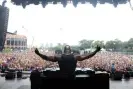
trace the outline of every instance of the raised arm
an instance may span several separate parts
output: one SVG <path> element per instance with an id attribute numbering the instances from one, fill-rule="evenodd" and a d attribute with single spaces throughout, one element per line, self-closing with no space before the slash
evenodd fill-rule
<path id="1" fill-rule="evenodd" d="M 97 46 L 96 50 L 88 55 L 84 57 L 80 56 L 77 56 L 76 59 L 78 61 L 82 61 L 88 59 L 92 57 L 98 52 L 101 50 L 101 47 Z"/>
<path id="2" fill-rule="evenodd" d="M 54 56 L 47 56 L 40 53 L 36 47 L 35 52 L 35 53 L 39 56 L 44 60 L 53 62 L 57 62 L 58 59 Z"/>

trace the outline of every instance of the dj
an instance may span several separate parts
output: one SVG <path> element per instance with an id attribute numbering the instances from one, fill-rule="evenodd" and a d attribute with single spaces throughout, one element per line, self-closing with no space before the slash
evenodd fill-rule
<path id="1" fill-rule="evenodd" d="M 92 57 L 98 52 L 101 50 L 101 47 L 97 46 L 96 50 L 95 51 L 91 53 L 86 56 L 82 57 L 84 56 L 79 55 L 77 56 L 76 54 L 76 56 L 72 54 L 71 49 L 72 48 L 68 45 L 67 44 L 64 48 L 64 53 L 60 56 L 50 56 L 44 55 L 40 53 L 39 52 L 37 48 L 35 49 L 35 53 L 41 57 L 43 59 L 47 61 L 58 62 L 60 69 L 61 74 L 67 76 L 68 77 L 72 77 L 74 74 L 76 68 L 77 62 L 78 61 L 82 61 L 88 59 Z"/>

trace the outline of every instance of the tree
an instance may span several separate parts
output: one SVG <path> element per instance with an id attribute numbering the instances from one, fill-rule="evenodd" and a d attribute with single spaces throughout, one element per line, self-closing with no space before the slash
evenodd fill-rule
<path id="1" fill-rule="evenodd" d="M 58 43 L 55 47 L 52 47 L 53 50 L 62 50 L 63 45 L 60 44 L 62 43 Z"/>
<path id="2" fill-rule="evenodd" d="M 50 48 L 53 50 L 61 50 L 61 48 L 57 46 Z"/>
<path id="3" fill-rule="evenodd" d="M 133 50 L 133 38 L 130 38 L 127 43 L 128 49 Z"/>
<path id="4" fill-rule="evenodd" d="M 115 46 L 114 44 L 115 50 L 120 51 L 122 50 L 122 41 L 118 39 L 116 39 L 114 40 Z"/>
<path id="5" fill-rule="evenodd" d="M 6 48 L 1 52 L 6 53 L 8 53 L 12 52 L 12 49 L 10 48 Z"/>
<path id="6" fill-rule="evenodd" d="M 105 45 L 105 47 L 108 51 L 108 49 L 112 49 L 114 51 L 121 51 L 122 49 L 122 41 L 118 39 L 114 39 L 116 40 L 107 41 Z"/>
<path id="7" fill-rule="evenodd" d="M 92 47 L 96 47 L 97 45 L 103 48 L 104 46 L 104 41 L 100 41 L 99 40 L 95 41 L 93 44 L 92 42 Z"/>
<path id="8" fill-rule="evenodd" d="M 74 50 L 80 50 L 80 48 L 77 44 L 76 46 L 71 46 L 71 49 Z"/>
<path id="9" fill-rule="evenodd" d="M 111 41 L 107 41 L 105 45 L 105 47 L 107 50 L 112 49 L 113 51 L 114 47 L 114 43 L 111 39 Z"/>
<path id="10" fill-rule="evenodd" d="M 84 39 L 80 41 L 79 42 L 80 48 L 83 49 L 91 48 L 91 47 L 93 40 L 88 40 Z"/>
<path id="11" fill-rule="evenodd" d="M 128 43 L 129 42 L 125 41 L 123 42 L 122 43 L 122 51 L 125 51 L 123 52 L 127 51 L 128 47 Z"/>

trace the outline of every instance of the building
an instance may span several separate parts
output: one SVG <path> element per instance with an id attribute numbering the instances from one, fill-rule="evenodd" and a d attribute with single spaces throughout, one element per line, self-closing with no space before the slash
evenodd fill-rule
<path id="1" fill-rule="evenodd" d="M 0 51 L 2 51 L 4 47 L 4 45 L 6 38 L 6 34 L 8 26 L 9 10 L 9 8 L 5 7 L 0 5 Z"/>
<path id="2" fill-rule="evenodd" d="M 17 33 L 13 33 L 7 32 L 6 34 L 6 38 L 4 47 L 6 48 L 10 48 L 14 50 L 23 50 L 27 49 L 27 37 L 23 35 L 18 35 Z"/>

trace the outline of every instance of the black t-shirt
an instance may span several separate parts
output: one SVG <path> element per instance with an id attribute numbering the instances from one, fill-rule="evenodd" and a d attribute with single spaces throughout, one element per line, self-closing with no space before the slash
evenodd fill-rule
<path id="1" fill-rule="evenodd" d="M 70 75 L 74 74 L 76 67 L 77 63 L 77 59 L 76 61 L 75 58 L 73 54 L 68 55 L 62 54 L 58 61 L 59 66 L 60 68 L 60 72 L 64 74 Z"/>

